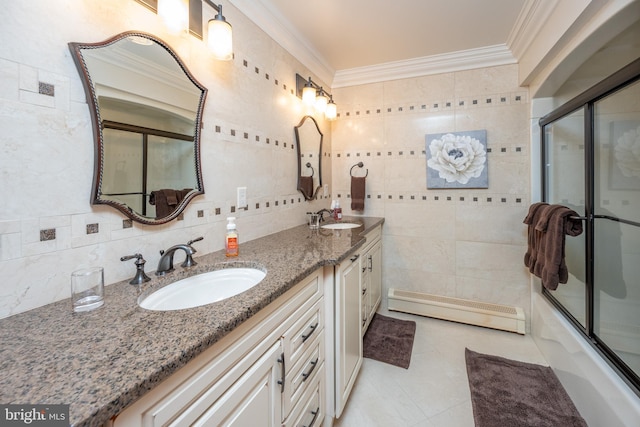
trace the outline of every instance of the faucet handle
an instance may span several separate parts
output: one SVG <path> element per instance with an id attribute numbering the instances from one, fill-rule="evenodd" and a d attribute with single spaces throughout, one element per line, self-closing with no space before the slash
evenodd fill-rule
<path id="1" fill-rule="evenodd" d="M 197 238 L 189 241 L 188 240 L 187 245 L 191 246 L 192 244 L 196 242 L 201 241 L 203 240 L 203 236 L 201 236 Z"/>
<path id="2" fill-rule="evenodd" d="M 137 254 L 124 256 L 119 259 L 122 261 L 127 261 L 135 258 L 136 259 L 135 263 L 136 267 L 136 275 L 129 283 L 133 285 L 137 285 L 152 280 L 144 273 L 144 266 L 146 262 L 140 253 L 135 253 Z"/>
<path id="3" fill-rule="evenodd" d="M 195 248 L 194 248 L 190 246 L 194 243 L 203 240 L 202 236 L 195 239 L 191 240 L 187 242 L 187 246 L 191 247 L 192 252 L 190 254 L 187 250 L 185 261 L 180 265 L 183 267 L 189 267 L 197 265 L 197 263 L 193 260 L 193 256 L 191 256 L 197 252 Z"/>

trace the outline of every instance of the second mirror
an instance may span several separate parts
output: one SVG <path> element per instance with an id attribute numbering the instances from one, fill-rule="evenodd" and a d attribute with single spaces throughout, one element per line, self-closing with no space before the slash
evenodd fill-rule
<path id="1" fill-rule="evenodd" d="M 321 158 L 323 135 L 315 119 L 310 116 L 304 116 L 298 125 L 294 127 L 298 154 L 298 179 L 297 188 L 303 195 L 306 200 L 312 200 L 316 198 L 318 190 L 322 186 L 321 171 Z"/>

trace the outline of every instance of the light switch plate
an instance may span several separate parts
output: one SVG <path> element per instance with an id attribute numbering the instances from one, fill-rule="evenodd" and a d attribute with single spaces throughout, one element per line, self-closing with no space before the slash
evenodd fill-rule
<path id="1" fill-rule="evenodd" d="M 248 204 L 247 201 L 247 187 L 238 187 L 237 190 L 237 208 L 246 208 Z"/>

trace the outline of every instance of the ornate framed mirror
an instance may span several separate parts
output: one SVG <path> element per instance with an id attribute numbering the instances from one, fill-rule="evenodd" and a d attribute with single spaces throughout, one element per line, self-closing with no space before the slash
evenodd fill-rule
<path id="1" fill-rule="evenodd" d="M 165 43 L 152 35 L 140 32 L 125 32 L 99 43 L 68 43 L 82 79 L 90 109 L 94 131 L 94 172 L 91 199 L 91 204 L 105 204 L 114 207 L 133 220 L 146 224 L 161 224 L 175 219 L 195 196 L 204 194 L 200 156 L 201 121 L 207 89 L 195 79 L 174 51 Z"/>
<path id="2" fill-rule="evenodd" d="M 321 172 L 321 158 L 323 135 L 315 119 L 309 115 L 303 117 L 298 125 L 294 127 L 298 156 L 298 177 L 297 188 L 303 195 L 306 200 L 314 200 L 317 196 L 317 192 L 322 185 Z"/>

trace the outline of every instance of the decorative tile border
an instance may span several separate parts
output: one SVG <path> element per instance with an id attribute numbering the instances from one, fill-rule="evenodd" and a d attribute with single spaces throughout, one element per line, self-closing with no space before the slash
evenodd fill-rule
<path id="1" fill-rule="evenodd" d="M 476 108 L 496 107 L 507 106 L 517 104 L 527 104 L 529 101 L 529 96 L 527 91 L 518 91 L 509 93 L 493 94 L 487 94 L 471 96 L 455 99 L 433 100 L 420 100 L 407 102 L 400 104 L 395 104 L 380 106 L 352 106 L 342 107 L 338 104 L 338 110 L 337 120 L 348 118 L 350 119 L 377 116 L 408 114 L 417 114 L 434 113 L 446 111 L 466 110 Z"/>

